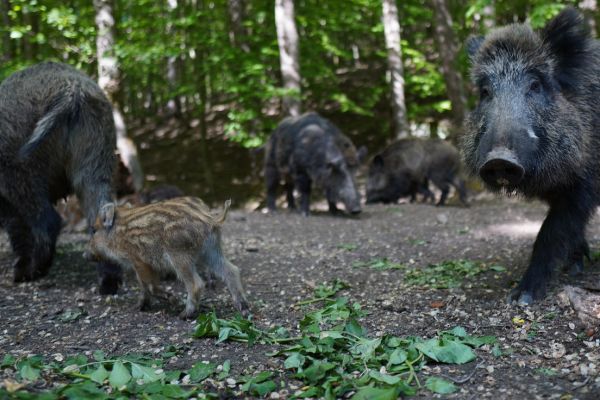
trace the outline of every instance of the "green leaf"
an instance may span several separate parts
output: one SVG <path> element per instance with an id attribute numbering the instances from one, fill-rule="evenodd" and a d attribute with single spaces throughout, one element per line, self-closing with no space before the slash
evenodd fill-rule
<path id="1" fill-rule="evenodd" d="M 385 374 L 383 374 L 375 370 L 370 370 L 369 372 L 369 376 L 377 381 L 385 383 L 389 385 L 394 385 L 400 382 L 401 380 L 402 379 L 398 376 L 394 376 Z"/>
<path id="2" fill-rule="evenodd" d="M 1 363 L 0 364 L 0 368 L 12 367 L 15 363 L 16 362 L 16 358 L 13 356 L 9 354 L 5 354 Z"/>
<path id="3" fill-rule="evenodd" d="M 164 377 L 164 373 L 156 374 L 155 370 L 151 368 L 135 363 L 131 363 L 131 369 L 133 378 L 138 379 L 142 379 L 145 383 L 149 383 L 157 381 Z"/>
<path id="4" fill-rule="evenodd" d="M 90 379 L 95 382 L 99 384 L 103 384 L 104 381 L 108 378 L 109 374 L 102 364 L 90 375 Z"/>
<path id="5" fill-rule="evenodd" d="M 427 389 L 435 393 L 444 394 L 448 394 L 456 392 L 458 388 L 455 384 L 447 380 L 437 377 L 431 377 L 427 379 L 427 380 L 425 385 Z"/>
<path id="6" fill-rule="evenodd" d="M 377 388 L 368 386 L 366 387 L 359 388 L 357 392 L 351 397 L 351 400 L 396 400 L 398 396 L 399 392 L 397 388 L 393 387 L 385 388 Z"/>
<path id="7" fill-rule="evenodd" d="M 390 355 L 388 363 L 388 365 L 394 365 L 403 364 L 407 359 L 407 353 L 405 350 L 401 349 L 395 349 Z"/>
<path id="8" fill-rule="evenodd" d="M 416 348 L 435 361 L 451 364 L 463 364 L 474 360 L 476 357 L 470 347 L 462 343 L 456 341 L 436 339 L 430 339 L 430 340 L 416 344 Z"/>
<path id="9" fill-rule="evenodd" d="M 109 382 L 111 386 L 117 389 L 127 384 L 131 379 L 131 374 L 121 361 L 116 361 L 113 365 L 112 369 L 109 376 Z"/>
<path id="10" fill-rule="evenodd" d="M 304 364 L 306 357 L 301 354 L 297 352 L 295 352 L 290 355 L 284 362 L 284 367 L 287 369 L 295 369 L 293 368 L 300 370 Z"/>
<path id="11" fill-rule="evenodd" d="M 215 372 L 216 368 L 214 364 L 209 363 L 197 362 L 192 368 L 189 372 L 191 382 L 200 382 L 207 378 Z"/>
<path id="12" fill-rule="evenodd" d="M 40 371 L 39 369 L 32 366 L 28 363 L 24 363 L 19 370 L 19 373 L 21 377 L 22 378 L 29 381 L 33 382 L 37 380 L 40 376 Z"/>

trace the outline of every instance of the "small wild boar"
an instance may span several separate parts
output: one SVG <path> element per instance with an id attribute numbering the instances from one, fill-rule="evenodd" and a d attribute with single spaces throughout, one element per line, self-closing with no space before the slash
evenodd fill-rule
<path id="1" fill-rule="evenodd" d="M 585 228 L 600 202 L 600 43 L 590 37 L 582 17 L 574 8 L 565 8 L 538 33 L 526 24 L 514 24 L 496 29 L 485 37 L 473 38 L 466 44 L 472 63 L 472 79 L 479 92 L 479 101 L 467 119 L 462 147 L 466 164 L 472 173 L 480 176 L 488 188 L 498 192 L 517 193 L 543 200 L 549 204 L 549 211 L 535 242 L 529 266 L 517 288 L 510 294 L 510 299 L 526 305 L 543 297 L 554 268 L 560 263 L 566 262 L 576 274 L 583 269 L 583 257 L 588 254 L 588 245 L 585 238 Z"/>
<path id="2" fill-rule="evenodd" d="M 13 250 L 17 257 L 14 266 L 14 282 L 29 281 L 47 274 L 54 256 L 56 239 L 61 228 L 61 219 L 52 204 L 74 192 L 81 202 L 88 225 L 92 226 L 98 214 L 107 228 L 113 223 L 114 197 L 111 183 L 115 161 L 116 136 L 111 105 L 97 84 L 84 74 L 65 64 L 47 62 L 32 66 L 11 75 L 0 84 L 0 226 L 7 230 Z"/>
<path id="3" fill-rule="evenodd" d="M 220 225 L 224 222 L 230 203 L 226 202 L 223 211 L 218 215 L 213 215 L 210 210 L 200 199 L 191 197 L 181 197 L 133 208 L 118 207 L 112 229 L 105 229 L 99 221 L 95 226 L 96 230 L 86 248 L 86 258 L 94 260 L 104 260 L 134 271 L 142 290 L 140 309 L 145 310 L 149 308 L 151 295 L 160 294 L 159 283 L 160 272 L 174 272 L 186 287 L 187 299 L 184 311 L 179 315 L 183 318 L 190 318 L 196 313 L 199 297 L 206 284 L 198 272 L 219 278 L 226 284 L 233 299 L 235 307 L 244 314 L 248 314 L 249 308 L 240 279 L 239 269 L 225 258 L 222 251 Z"/>
<path id="4" fill-rule="evenodd" d="M 267 191 L 267 206 L 272 212 L 276 209 L 275 201 L 280 180 L 284 179 L 289 209 L 295 209 L 294 188 L 300 192 L 300 210 L 305 215 L 309 214 L 310 195 L 313 183 L 325 192 L 330 212 L 334 213 L 338 211 L 336 203 L 340 201 L 344 204 L 346 211 L 352 214 L 361 213 L 361 203 L 354 179 L 355 173 L 366 153 L 366 148 L 357 151 L 351 140 L 329 121 L 315 113 L 308 113 L 297 117 L 289 117 L 283 120 L 271 136 L 265 148 L 265 176 Z"/>
<path id="5" fill-rule="evenodd" d="M 444 205 L 451 185 L 455 187 L 463 204 L 468 205 L 466 195 L 465 182 L 461 175 L 462 167 L 458 150 L 448 142 L 437 139 L 428 139 L 408 138 L 395 141 L 379 154 L 375 155 L 369 167 L 367 186 L 367 204 L 379 202 L 387 203 L 396 202 L 400 197 L 411 196 L 411 201 L 415 200 L 417 192 L 423 194 L 426 202 L 430 197 L 434 201 L 434 196 L 427 186 L 430 179 L 442 192 L 438 205 Z"/>

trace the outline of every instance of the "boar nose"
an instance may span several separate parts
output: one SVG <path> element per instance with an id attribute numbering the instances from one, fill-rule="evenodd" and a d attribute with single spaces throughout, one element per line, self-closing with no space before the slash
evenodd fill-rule
<path id="1" fill-rule="evenodd" d="M 516 185 L 523 179 L 525 171 L 511 151 L 507 149 L 501 149 L 490 152 L 485 163 L 481 167 L 479 171 L 480 177 L 487 183 L 495 186 Z"/>
<path id="2" fill-rule="evenodd" d="M 360 206 L 359 206 L 352 208 L 350 211 L 351 214 L 354 215 L 360 214 L 362 210 Z"/>

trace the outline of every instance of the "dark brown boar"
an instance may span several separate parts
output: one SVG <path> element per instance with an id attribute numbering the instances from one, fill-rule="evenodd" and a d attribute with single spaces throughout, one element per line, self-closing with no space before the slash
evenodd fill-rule
<path id="1" fill-rule="evenodd" d="M 55 250 L 55 243 L 61 227 L 61 219 L 52 204 L 74 192 L 83 204 L 83 212 L 91 227 L 98 214 L 107 227 L 111 226 L 114 207 L 111 180 L 115 163 L 115 131 L 111 105 L 95 82 L 74 68 L 63 64 L 47 62 L 29 67 L 6 78 L 0 85 L 0 226 L 7 230 L 13 250 L 17 256 L 14 266 L 14 282 L 29 281 L 45 275 L 51 265 Z"/>
<path id="2" fill-rule="evenodd" d="M 356 171 L 366 153 L 366 148 L 357 151 L 351 140 L 329 121 L 315 113 L 308 113 L 297 117 L 289 117 L 283 120 L 271 136 L 265 148 L 265 176 L 267 191 L 267 206 L 272 212 L 276 208 L 275 201 L 280 180 L 284 179 L 287 198 L 288 208 L 295 209 L 295 202 L 293 193 L 295 187 L 300 193 L 300 210 L 305 215 L 309 214 L 310 195 L 313 183 L 325 192 L 330 212 L 334 213 L 338 211 L 336 203 L 341 200 L 347 212 L 357 214 L 361 212 L 361 201 L 354 179 Z"/>
<path id="3" fill-rule="evenodd" d="M 151 295 L 159 294 L 159 278 L 161 272 L 174 272 L 186 287 L 187 299 L 184 311 L 179 315 L 183 318 L 190 318 L 196 313 L 199 297 L 206 284 L 198 272 L 202 271 L 225 282 L 233 299 L 235 307 L 244 314 L 248 313 L 249 308 L 240 279 L 239 269 L 225 258 L 222 251 L 220 226 L 224 222 L 230 202 L 226 202 L 223 211 L 217 215 L 213 215 L 210 210 L 200 199 L 191 197 L 180 197 L 140 207 L 117 209 L 114 225 L 108 230 L 103 228 L 102 224 L 96 223 L 96 230 L 86 249 L 86 254 L 89 259 L 107 261 L 134 271 L 142 290 L 140 309 L 145 310 L 150 306 Z"/>
<path id="4" fill-rule="evenodd" d="M 581 15 L 574 8 L 566 8 L 539 32 L 534 31 L 526 24 L 514 24 L 494 30 L 485 37 L 471 39 L 467 45 L 472 62 L 472 79 L 479 92 L 479 102 L 467 119 L 467 129 L 462 145 L 466 164 L 472 173 L 480 176 L 488 188 L 499 192 L 514 193 L 541 199 L 549 204 L 549 211 L 535 242 L 529 266 L 518 286 L 510 295 L 510 299 L 526 305 L 544 296 L 553 271 L 557 264 L 564 262 L 571 265 L 574 273 L 583 269 L 583 257 L 589 252 L 585 236 L 585 228 L 600 201 L 600 112 L 600 42 L 590 38 Z"/>
<path id="5" fill-rule="evenodd" d="M 449 143 L 438 139 L 429 139 L 409 138 L 395 141 L 379 154 L 375 155 L 369 167 L 367 186 L 367 204 L 379 202 L 389 203 L 398 201 L 401 197 L 410 196 L 413 202 L 417 193 L 423 194 L 426 202 L 429 198 L 434 200 L 434 196 L 428 187 L 428 182 L 432 181 L 442 192 L 438 205 L 444 205 L 451 185 L 455 187 L 463 204 L 467 206 L 465 183 L 461 173 L 462 167 L 458 150 Z"/>

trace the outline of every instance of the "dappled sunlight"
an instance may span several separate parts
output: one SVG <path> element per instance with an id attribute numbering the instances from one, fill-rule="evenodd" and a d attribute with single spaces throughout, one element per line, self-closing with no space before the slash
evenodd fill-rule
<path id="1" fill-rule="evenodd" d="M 481 230 L 480 232 L 482 236 L 497 235 L 501 235 L 514 238 L 531 237 L 535 237 L 539 231 L 542 224 L 542 220 L 526 220 L 522 221 L 518 221 L 505 223 L 493 224 L 489 225 Z"/>

